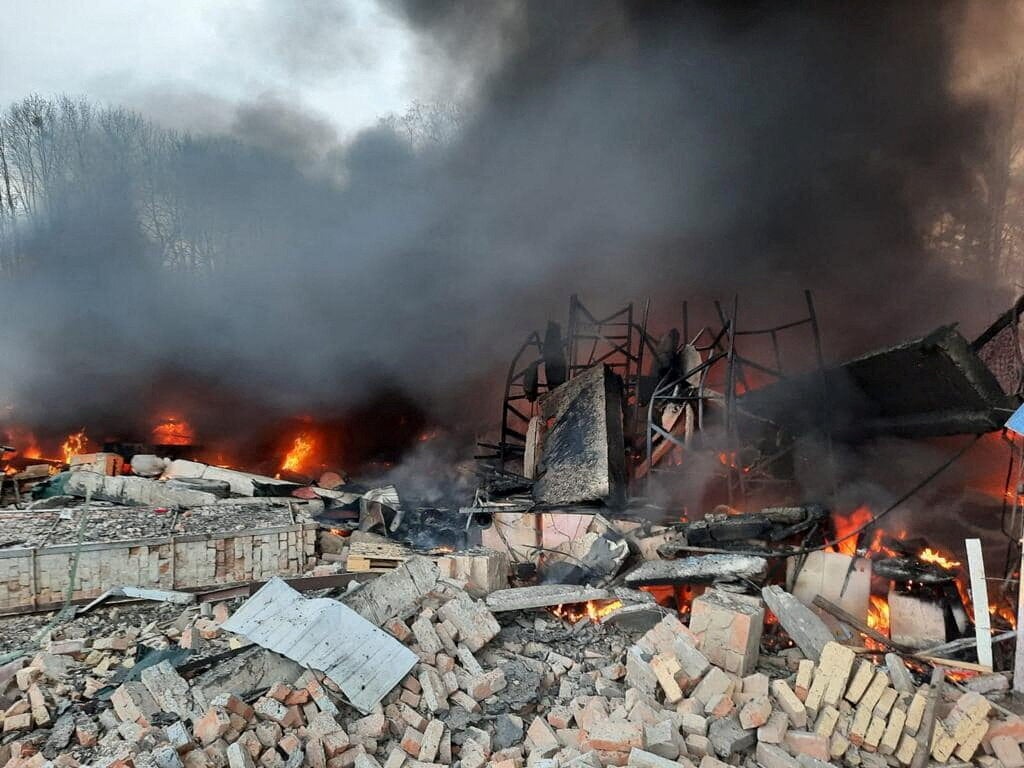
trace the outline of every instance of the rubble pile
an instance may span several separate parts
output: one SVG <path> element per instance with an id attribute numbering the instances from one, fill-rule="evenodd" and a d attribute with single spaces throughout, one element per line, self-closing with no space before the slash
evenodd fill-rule
<path id="1" fill-rule="evenodd" d="M 178 768 L 313 768 L 450 766 L 499 768 L 626 765 L 647 768 L 756 764 L 765 768 L 814 768 L 827 764 L 875 768 L 972 761 L 984 768 L 1020 768 L 1024 721 L 1003 715 L 981 692 L 920 684 L 897 655 L 889 654 L 884 668 L 833 640 L 806 654 L 796 647 L 773 656 L 763 655 L 760 643 L 765 610 L 760 598 L 712 587 L 694 601 L 688 627 L 675 612 L 663 609 L 641 630 L 582 619 L 572 624 L 544 612 L 504 610 L 496 614 L 425 558 L 417 557 L 331 602 L 363 623 L 379 624 L 399 650 L 415 654 L 412 669 L 374 705 L 353 708 L 338 681 L 314 668 L 306 668 L 226 630 L 262 603 L 259 592 L 232 612 L 227 602 L 189 607 L 169 621 L 170 606 L 161 606 L 162 619 L 139 626 L 140 613 L 112 634 L 102 635 L 94 617 L 87 636 L 81 618 L 51 633 L 41 651 L 0 666 L 0 686 L 4 700 L 0 762 L 8 768 L 95 766 Z M 114 607 L 109 615 L 116 620 L 125 609 Z M 366 646 L 366 657 L 386 646 Z"/>

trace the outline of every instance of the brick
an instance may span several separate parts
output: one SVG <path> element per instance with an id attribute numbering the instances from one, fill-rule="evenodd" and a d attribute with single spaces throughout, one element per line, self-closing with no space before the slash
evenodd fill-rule
<path id="1" fill-rule="evenodd" d="M 253 706 L 254 713 L 258 718 L 277 722 L 283 726 L 290 718 L 290 708 L 280 701 L 270 698 L 264 696 L 257 699 Z"/>
<path id="2" fill-rule="evenodd" d="M 421 744 L 420 756 L 421 762 L 432 762 L 436 757 L 444 731 L 444 725 L 442 721 L 434 719 L 429 722 L 424 732 Z"/>
<path id="3" fill-rule="evenodd" d="M 805 727 L 807 723 L 807 711 L 804 705 L 784 680 L 774 680 L 771 685 L 772 694 L 780 708 L 788 717 L 793 726 L 799 729 Z"/>
<path id="4" fill-rule="evenodd" d="M 828 739 L 817 734 L 805 731 L 791 730 L 785 735 L 785 746 L 793 755 L 805 755 L 828 762 L 829 758 L 829 748 Z"/>
<path id="5" fill-rule="evenodd" d="M 412 623 L 411 628 L 413 634 L 422 651 L 429 654 L 437 654 L 445 649 L 433 626 L 432 622 L 427 618 L 421 616 Z"/>
<path id="6" fill-rule="evenodd" d="M 676 759 L 680 753 L 680 740 L 675 726 L 671 720 L 663 720 L 659 722 L 643 726 L 643 748 L 647 751 L 667 759 Z"/>
<path id="7" fill-rule="evenodd" d="M 500 626 L 489 610 L 481 603 L 475 601 L 461 591 L 455 598 L 442 605 L 438 613 L 443 620 L 451 622 L 455 626 L 459 639 L 473 652 L 479 650 L 498 634 Z"/>
<path id="8" fill-rule="evenodd" d="M 808 711 L 815 716 L 823 703 L 835 707 L 846 691 L 849 678 L 856 656 L 852 650 L 836 642 L 829 642 L 823 648 L 811 687 L 804 702 Z"/>
<path id="9" fill-rule="evenodd" d="M 348 736 L 358 739 L 365 739 L 369 738 L 378 739 L 384 736 L 387 731 L 387 721 L 383 713 L 373 713 L 350 724 L 348 731 Z"/>
<path id="10" fill-rule="evenodd" d="M 934 759 L 939 762 L 947 762 L 955 749 L 956 745 L 956 741 L 946 729 L 942 723 L 936 723 L 931 744 L 931 754 Z"/>
<path id="11" fill-rule="evenodd" d="M 709 726 L 708 737 L 716 755 L 721 758 L 727 758 L 731 755 L 748 749 L 756 743 L 756 731 L 752 729 L 743 729 L 735 715 L 727 718 L 712 720 Z"/>
<path id="12" fill-rule="evenodd" d="M 855 706 L 860 700 L 875 676 L 875 667 L 870 661 L 865 659 L 860 661 L 845 694 L 845 699 Z"/>
<path id="13" fill-rule="evenodd" d="M 189 684 L 179 675 L 169 661 L 164 661 L 143 670 L 140 676 L 141 681 L 161 709 L 166 712 L 172 712 L 184 719 L 190 719 L 195 716 Z M 241 702 L 235 697 L 236 702 Z"/>
<path id="14" fill-rule="evenodd" d="M 880 743 L 886 726 L 886 721 L 876 716 L 872 716 L 870 723 L 863 740 L 861 747 L 866 750 L 872 752 L 876 750 Z"/>
<path id="15" fill-rule="evenodd" d="M 960 696 L 952 710 L 943 721 L 943 725 L 957 743 L 963 742 L 972 730 L 975 724 L 986 719 L 991 708 L 990 702 L 981 694 L 974 692 L 967 692 Z"/>
<path id="16" fill-rule="evenodd" d="M 789 726 L 789 718 L 784 712 L 776 711 L 771 714 L 766 723 L 758 728 L 757 735 L 758 741 L 773 744 L 780 744 L 784 742 L 784 738 Z"/>
<path id="17" fill-rule="evenodd" d="M 993 752 L 1005 768 L 1021 768 L 1024 764 L 1024 756 L 1016 739 L 1009 736 L 995 736 L 990 742 Z"/>
<path id="18" fill-rule="evenodd" d="M 722 693 L 715 696 L 706 703 L 704 713 L 715 718 L 721 718 L 729 716 L 735 710 L 735 704 L 731 696 L 727 693 Z"/>
<path id="19" fill-rule="evenodd" d="M 30 730 L 33 722 L 31 713 L 24 713 L 11 716 L 6 716 L 3 721 L 3 732 L 6 733 L 17 731 Z"/>
<path id="20" fill-rule="evenodd" d="M 685 741 L 687 754 L 693 757 L 702 757 L 706 755 L 710 755 L 713 751 L 710 740 L 705 736 L 698 734 L 691 734 L 686 736 Z"/>
<path id="21" fill-rule="evenodd" d="M 321 737 L 321 741 L 325 756 L 329 759 L 333 758 L 343 753 L 349 748 L 351 744 L 349 736 L 344 730 L 338 730 L 326 734 Z"/>
<path id="22" fill-rule="evenodd" d="M 688 713 L 680 716 L 678 721 L 681 732 L 686 735 L 695 734 L 706 735 L 708 726 L 707 718 L 697 714 Z"/>
<path id="23" fill-rule="evenodd" d="M 762 673 L 756 673 L 742 678 L 742 690 L 743 694 L 753 697 L 762 695 L 767 696 L 770 692 L 770 678 L 766 675 Z"/>
<path id="24" fill-rule="evenodd" d="M 887 725 L 879 745 L 879 752 L 884 755 L 891 755 L 895 753 L 899 745 L 901 739 L 906 718 L 906 713 L 898 709 L 894 709 L 890 715 Z M 980 744 L 980 735 L 978 740 Z"/>
<path id="25" fill-rule="evenodd" d="M 556 729 L 565 729 L 569 727 L 573 717 L 571 711 L 566 707 L 557 705 L 550 708 L 546 714 L 545 719 L 552 728 Z"/>
<path id="26" fill-rule="evenodd" d="M 626 764 L 634 768 L 679 768 L 679 763 L 673 759 L 668 759 L 652 752 L 639 749 L 632 749 L 629 754 L 628 759 Z"/>
<path id="27" fill-rule="evenodd" d="M 755 754 L 757 763 L 760 768 L 800 768 L 798 761 L 781 748 L 772 744 L 763 742 L 759 742 L 756 748 Z"/>
<path id="28" fill-rule="evenodd" d="M 229 713 L 221 707 L 211 707 L 195 723 L 193 727 L 193 734 L 204 747 L 211 744 L 222 737 L 231 727 L 231 723 Z"/>
<path id="29" fill-rule="evenodd" d="M 549 724 L 543 718 L 536 716 L 525 733 L 527 752 L 532 755 L 536 753 L 541 757 L 549 756 L 558 750 L 560 746 L 557 736 Z"/>
<path id="30" fill-rule="evenodd" d="M 918 692 L 912 699 L 907 711 L 907 716 L 904 728 L 905 732 L 912 734 L 916 734 L 920 726 L 926 706 L 927 699 L 924 693 Z M 1021 732 L 1024 733 L 1024 728 Z"/>
<path id="31" fill-rule="evenodd" d="M 650 660 L 650 666 L 664 693 L 666 703 L 673 704 L 681 699 L 683 695 L 682 690 L 675 679 L 676 673 L 680 672 L 681 668 L 675 657 L 665 654 L 657 654 Z"/>
<path id="32" fill-rule="evenodd" d="M 834 707 L 826 705 L 820 712 L 816 720 L 814 728 L 814 732 L 825 737 L 830 737 L 835 729 L 840 716 L 839 710 Z"/>
<path id="33" fill-rule="evenodd" d="M 830 757 L 834 759 L 841 758 L 847 751 L 850 747 L 850 742 L 846 736 L 838 732 L 834 732 L 829 739 L 829 751 Z"/>
<path id="34" fill-rule="evenodd" d="M 758 728 L 764 725 L 768 720 L 772 713 L 772 705 L 767 693 L 759 694 L 746 703 L 739 711 L 739 719 L 740 723 L 743 728 Z"/>
<path id="35" fill-rule="evenodd" d="M 960 743 L 955 751 L 956 756 L 961 760 L 965 762 L 970 762 L 987 733 L 989 729 L 989 723 L 983 720 L 977 723 L 972 731 L 965 740 Z"/>
<path id="36" fill-rule="evenodd" d="M 143 721 L 148 722 L 152 716 L 159 712 L 159 708 L 149 692 L 141 682 L 132 681 L 123 684 L 116 689 L 111 696 L 111 702 L 117 715 L 122 721 L 137 722 Z"/>
<path id="37" fill-rule="evenodd" d="M 899 745 L 895 754 L 896 759 L 903 765 L 909 766 L 913 759 L 918 747 L 918 743 L 915 737 L 909 733 L 905 733 L 901 738 Z"/>
<path id="38" fill-rule="evenodd" d="M 801 701 L 805 701 L 810 687 L 813 680 L 815 665 L 813 661 L 809 659 L 801 659 L 798 663 L 797 677 L 793 689 L 795 694 Z"/>
<path id="39" fill-rule="evenodd" d="M 643 726 L 639 723 L 632 723 L 628 722 L 618 723 L 608 720 L 597 723 L 587 733 L 587 740 L 592 750 L 604 750 L 608 752 L 628 752 L 633 749 L 643 749 Z"/>
<path id="40" fill-rule="evenodd" d="M 692 602 L 689 630 L 697 636 L 697 649 L 713 664 L 732 674 L 747 675 L 754 671 L 757 662 L 764 619 L 764 605 L 760 598 L 734 594 L 716 589 L 710 589 Z"/>
<path id="41" fill-rule="evenodd" d="M 243 732 L 237 741 L 244 747 L 254 759 L 258 757 L 263 750 L 263 746 L 256 734 L 254 730 L 248 730 Z"/>
<path id="42" fill-rule="evenodd" d="M 431 667 L 425 666 L 421 671 L 418 678 L 422 691 L 422 703 L 430 712 L 435 714 L 449 709 L 447 688 L 439 674 Z"/>
<path id="43" fill-rule="evenodd" d="M 252 757 L 239 741 L 227 746 L 227 757 L 229 768 L 255 768 L 255 763 Z"/>
<path id="44" fill-rule="evenodd" d="M 705 676 L 692 692 L 691 697 L 701 702 L 703 707 L 713 698 L 719 695 L 727 693 L 732 689 L 733 681 L 725 672 L 717 667 L 711 667 Z"/>
<path id="45" fill-rule="evenodd" d="M 76 741 L 80 746 L 87 747 L 95 746 L 98 742 L 99 736 L 99 729 L 95 722 L 88 718 L 84 718 L 76 721 L 75 736 Z"/>
<path id="46" fill-rule="evenodd" d="M 887 686 L 882 692 L 873 710 L 875 715 L 882 718 L 887 718 L 898 696 L 898 692 L 893 688 Z"/>
<path id="47" fill-rule="evenodd" d="M 407 726 L 400 742 L 401 748 L 410 756 L 418 759 L 422 743 L 423 734 L 411 726 Z"/>
<path id="48" fill-rule="evenodd" d="M 889 680 L 887 675 L 881 670 L 877 670 L 871 682 L 858 703 L 858 707 L 861 707 L 872 710 L 877 703 L 885 689 L 889 686 Z"/>
<path id="49" fill-rule="evenodd" d="M 477 713 L 481 711 L 481 706 L 473 697 L 461 690 L 456 690 L 449 695 L 450 702 L 462 708 L 471 713 Z"/>
<path id="50" fill-rule="evenodd" d="M 477 701 L 481 701 L 491 697 L 496 693 L 504 689 L 507 684 L 504 672 L 501 668 L 496 668 L 482 675 L 472 679 L 467 688 L 467 694 Z"/>
<path id="51" fill-rule="evenodd" d="M 698 768 L 731 768 L 729 764 L 717 759 L 710 755 L 704 755 L 701 760 Z"/>

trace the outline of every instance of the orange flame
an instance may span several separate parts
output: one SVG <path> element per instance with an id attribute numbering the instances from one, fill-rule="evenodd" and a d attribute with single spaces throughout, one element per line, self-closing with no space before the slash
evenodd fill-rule
<path id="1" fill-rule="evenodd" d="M 597 624 L 601 619 L 621 607 L 623 603 L 619 600 L 592 600 L 585 603 L 569 604 L 558 605 L 551 609 L 554 615 L 574 623 L 585 618 Z"/>
<path id="2" fill-rule="evenodd" d="M 867 606 L 867 626 L 873 630 L 881 633 L 887 637 L 889 636 L 889 601 L 880 595 L 870 595 L 870 601 Z M 887 650 L 884 648 L 878 647 L 880 644 L 870 638 L 865 638 L 865 643 L 867 647 L 876 650 Z"/>
<path id="3" fill-rule="evenodd" d="M 83 428 L 76 433 L 68 435 L 61 447 L 64 463 L 69 465 L 74 456 L 84 453 L 89 441 Z"/>
<path id="4" fill-rule="evenodd" d="M 291 448 L 286 455 L 280 467 L 281 471 L 288 471 L 299 472 L 306 466 L 310 459 L 316 446 L 316 441 L 314 437 L 307 433 L 301 433 L 295 439 Z"/>
<path id="5" fill-rule="evenodd" d="M 157 445 L 192 445 L 194 441 L 194 431 L 186 420 L 173 416 L 163 417 L 161 422 L 154 427 L 152 431 L 153 442 Z"/>
<path id="6" fill-rule="evenodd" d="M 861 506 L 848 515 L 835 515 L 833 519 L 837 542 L 833 548 L 838 552 L 850 556 L 856 555 L 857 536 L 852 533 L 868 523 L 872 517 L 871 509 L 866 506 Z"/>
<path id="7" fill-rule="evenodd" d="M 961 563 L 945 557 L 935 550 L 931 548 L 926 548 L 918 554 L 918 559 L 924 562 L 935 564 L 945 570 L 951 570 L 961 565 Z"/>

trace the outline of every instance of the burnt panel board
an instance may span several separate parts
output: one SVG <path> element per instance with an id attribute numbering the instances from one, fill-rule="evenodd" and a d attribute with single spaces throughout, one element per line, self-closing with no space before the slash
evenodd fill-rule
<path id="1" fill-rule="evenodd" d="M 1006 395 L 997 380 L 964 337 L 951 326 L 944 326 L 923 338 L 912 340 L 891 348 L 864 355 L 825 372 L 825 388 L 818 373 L 787 380 L 747 393 L 738 399 L 741 411 L 757 420 L 767 420 L 795 434 L 819 431 L 829 424 L 835 436 L 854 438 L 885 434 L 914 437 L 985 433 L 1000 428 L 1015 407 L 1015 399 Z"/>
<path id="2" fill-rule="evenodd" d="M 622 380 L 605 365 L 598 365 L 582 373 L 544 396 L 540 404 L 542 417 L 550 426 L 545 436 L 542 458 L 538 466 L 538 477 L 533 488 L 534 501 L 541 506 L 555 506 L 595 503 L 620 506 L 625 500 L 626 473 L 623 429 Z"/>

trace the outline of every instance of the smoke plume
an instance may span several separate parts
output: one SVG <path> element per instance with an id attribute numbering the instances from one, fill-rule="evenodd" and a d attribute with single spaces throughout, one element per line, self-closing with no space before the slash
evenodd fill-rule
<path id="1" fill-rule="evenodd" d="M 5 361 L 4 399 L 10 420 L 60 430 L 86 425 L 100 432 L 141 431 L 144 418 L 158 410 L 187 410 L 202 431 L 246 428 L 291 414 L 336 414 L 370 397 L 384 384 L 402 389 L 437 421 L 475 426 L 498 418 L 495 383 L 524 334 L 549 318 L 562 319 L 570 292 L 603 309 L 651 296 L 656 326 L 678 323 L 679 303 L 738 293 L 754 314 L 783 319 L 807 287 L 816 292 L 828 355 L 836 358 L 953 320 L 983 323 L 1003 298 L 928 250 L 925 235 L 942 212 L 971 210 L 975 169 L 986 161 L 986 105 L 953 93 L 954 35 L 967 6 L 957 2 L 870 4 L 823 3 L 797 11 L 768 3 L 546 2 L 519 0 L 473 6 L 395 1 L 382 9 L 417 30 L 425 91 L 461 100 L 458 127 L 440 141 L 415 141 L 393 120 L 341 142 L 321 118 L 278 96 L 233 106 L 223 135 L 179 137 L 165 167 L 150 169 L 177 207 L 181 236 L 144 226 L 149 179 L 117 162 L 113 151 L 85 184 L 54 194 L 48 212 L 17 228 L 18 263 L 0 285 L 6 318 L 0 353 Z M 278 27 L 273 51 L 302 78 L 328 68 L 347 17 L 339 3 L 317 2 L 314 14 Z"/>

